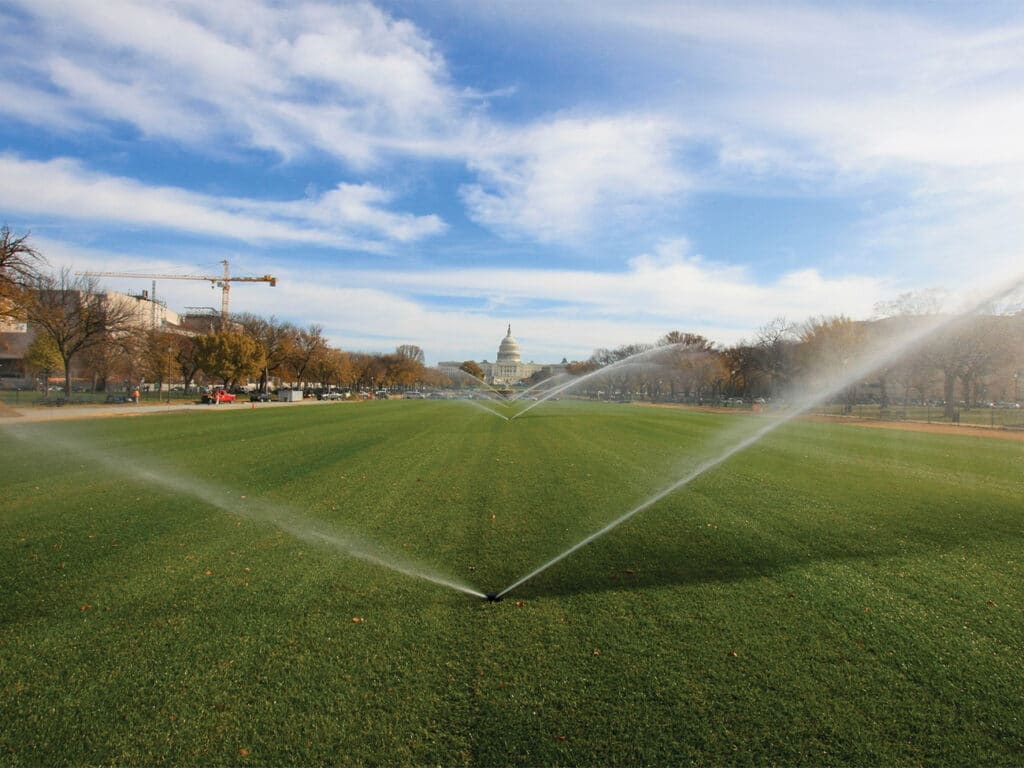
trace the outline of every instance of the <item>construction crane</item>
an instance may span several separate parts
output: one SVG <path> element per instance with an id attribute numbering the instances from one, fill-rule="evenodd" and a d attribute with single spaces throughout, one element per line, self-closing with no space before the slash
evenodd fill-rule
<path id="1" fill-rule="evenodd" d="M 195 280 L 206 281 L 210 283 L 212 288 L 220 287 L 222 291 L 221 316 L 222 323 L 227 321 L 229 314 L 229 294 L 232 282 L 268 282 L 272 288 L 276 286 L 277 278 L 270 275 L 241 277 L 230 275 L 228 260 L 222 260 L 224 271 L 222 276 L 186 275 L 113 272 L 80 272 L 75 274 L 93 277 L 113 277 L 147 279 L 153 279 L 153 300 L 156 300 L 155 279 Z"/>

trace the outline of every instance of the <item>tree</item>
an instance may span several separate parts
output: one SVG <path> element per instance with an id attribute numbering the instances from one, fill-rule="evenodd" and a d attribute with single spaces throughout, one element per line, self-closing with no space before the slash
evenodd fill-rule
<path id="1" fill-rule="evenodd" d="M 657 346 L 670 347 L 667 364 L 663 369 L 668 382 L 671 398 L 676 399 L 677 391 L 681 389 L 685 397 L 702 402 L 704 395 L 724 377 L 721 355 L 715 348 L 714 344 L 702 335 L 673 331 L 660 338 Z"/>
<path id="2" fill-rule="evenodd" d="M 807 321 L 802 328 L 798 356 L 802 364 L 801 373 L 813 391 L 831 391 L 841 387 L 843 395 L 844 412 L 851 413 L 857 382 L 847 382 L 847 371 L 862 351 L 865 338 L 862 324 L 843 316 L 823 317 Z"/>
<path id="3" fill-rule="evenodd" d="M 263 366 L 262 348 L 255 340 L 245 334 L 228 331 L 194 337 L 196 361 L 201 369 L 210 376 L 220 380 L 226 388 L 234 386 L 241 380 L 256 376 Z"/>
<path id="4" fill-rule="evenodd" d="M 743 341 L 725 349 L 722 354 L 723 375 L 726 388 L 732 395 L 744 397 L 751 397 L 761 394 L 769 395 L 767 387 L 762 385 L 767 381 L 762 369 L 762 355 L 761 350 Z"/>
<path id="5" fill-rule="evenodd" d="M 411 344 L 404 344 L 396 347 L 396 354 L 421 365 L 425 365 L 425 355 L 423 351 L 419 346 Z"/>
<path id="6" fill-rule="evenodd" d="M 15 321 L 20 322 L 26 320 L 28 305 L 31 298 L 30 290 L 38 283 L 41 269 L 45 263 L 45 259 L 28 241 L 29 235 L 15 236 L 6 224 L 0 227 L 0 320 Z"/>
<path id="7" fill-rule="evenodd" d="M 71 368 L 73 360 L 79 354 L 132 332 L 133 308 L 129 303 L 109 299 L 98 291 L 96 280 L 86 276 L 73 277 L 68 269 L 64 269 L 56 276 L 40 276 L 27 308 L 28 320 L 38 332 L 50 338 L 62 360 L 65 377 L 65 393 L 70 395 L 72 388 Z"/>
<path id="8" fill-rule="evenodd" d="M 262 345 L 265 363 L 264 369 L 261 373 L 260 389 L 265 392 L 269 387 L 269 378 L 273 376 L 281 376 L 291 360 L 295 358 L 295 342 L 299 332 L 295 326 L 286 322 L 279 322 L 273 317 L 266 319 L 250 314 L 237 315 L 236 321 L 242 325 L 246 333 L 255 339 Z"/>
<path id="9" fill-rule="evenodd" d="M 298 331 L 294 338 L 288 361 L 293 369 L 295 380 L 300 384 L 304 382 L 307 371 L 317 355 L 326 350 L 328 345 L 322 334 L 322 327 L 318 325 L 311 325 L 306 329 Z"/>
<path id="10" fill-rule="evenodd" d="M 795 347 L 794 326 L 783 317 L 778 317 L 763 326 L 758 330 L 755 342 L 755 346 L 758 352 L 757 363 L 760 370 L 766 377 L 767 393 L 769 397 L 775 396 L 778 389 L 788 381 L 791 373 L 793 351 Z"/>
<path id="11" fill-rule="evenodd" d="M 180 335 L 159 330 L 151 330 L 143 336 L 140 352 L 140 363 L 141 371 L 148 381 L 159 382 L 161 390 L 166 382 L 169 388 L 170 379 L 179 365 L 176 359 L 179 352 L 179 343 Z"/>
<path id="12" fill-rule="evenodd" d="M 483 370 L 474 360 L 466 360 L 460 365 L 459 369 L 465 373 L 482 382 L 485 375 Z"/>
<path id="13" fill-rule="evenodd" d="M 43 374 L 43 387 L 44 397 L 48 396 L 48 383 L 52 372 L 60 369 L 62 365 L 62 359 L 53 339 L 45 335 L 37 335 L 27 350 L 25 356 L 25 362 L 29 372 Z"/>

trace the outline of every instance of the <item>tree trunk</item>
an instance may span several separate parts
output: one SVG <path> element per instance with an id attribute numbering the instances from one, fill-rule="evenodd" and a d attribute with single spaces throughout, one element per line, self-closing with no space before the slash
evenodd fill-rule
<path id="1" fill-rule="evenodd" d="M 954 405 L 956 376 L 954 371 L 949 370 L 944 370 L 944 399 L 945 403 L 944 412 L 945 417 L 952 419 L 954 412 Z"/>

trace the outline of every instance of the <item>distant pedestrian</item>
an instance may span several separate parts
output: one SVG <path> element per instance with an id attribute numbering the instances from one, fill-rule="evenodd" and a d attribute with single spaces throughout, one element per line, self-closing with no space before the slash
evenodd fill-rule
<path id="1" fill-rule="evenodd" d="M 133 400 L 135 404 L 139 404 L 140 400 L 140 392 L 138 388 L 135 388 L 133 392 Z"/>

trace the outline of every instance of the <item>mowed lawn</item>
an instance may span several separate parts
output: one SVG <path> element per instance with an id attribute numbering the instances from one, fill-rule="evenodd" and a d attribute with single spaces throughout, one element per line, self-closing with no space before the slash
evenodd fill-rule
<path id="1" fill-rule="evenodd" d="M 375 764 L 518 765 L 751 764 L 1021 765 L 1024 746 L 1024 443 L 800 422 L 787 424 L 492 604 L 436 581 L 484 593 L 499 591 L 757 429 L 759 417 L 553 401 L 509 422 L 467 402 L 391 401 L 218 411 L 32 425 L 5 419 L 0 436 L 0 765 L 318 765 Z"/>

